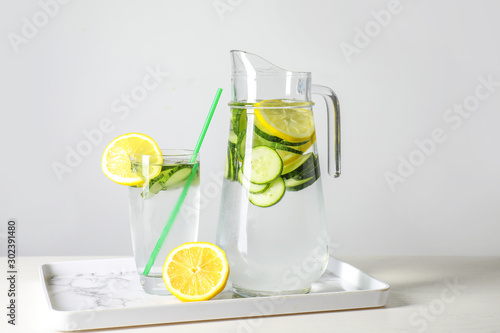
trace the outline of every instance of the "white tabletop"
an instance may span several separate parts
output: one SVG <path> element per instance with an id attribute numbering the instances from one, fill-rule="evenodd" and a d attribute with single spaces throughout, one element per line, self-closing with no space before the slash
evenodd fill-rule
<path id="1" fill-rule="evenodd" d="M 265 317 L 246 319 L 220 320 L 188 323 L 136 327 L 102 330 L 98 332 L 219 332 L 378 332 L 477 332 L 500 333 L 500 257 L 417 257 L 388 256 L 384 257 L 344 257 L 338 258 L 359 268 L 378 279 L 389 284 L 391 289 L 387 306 L 382 308 Z M 46 320 L 48 309 L 42 290 L 38 269 L 41 264 L 57 261 L 97 259 L 103 257 L 18 257 L 18 266 L 16 326 L 7 324 L 6 310 L 8 285 L 6 278 L 0 279 L 0 303 L 4 312 L 1 317 L 0 332 L 56 332 Z M 6 275 L 6 258 L 2 257 L 1 266 Z"/>

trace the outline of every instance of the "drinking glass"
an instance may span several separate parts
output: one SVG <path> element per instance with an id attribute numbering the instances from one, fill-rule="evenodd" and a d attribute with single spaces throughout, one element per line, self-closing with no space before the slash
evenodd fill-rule
<path id="1" fill-rule="evenodd" d="M 170 294 L 165 285 L 162 278 L 162 268 L 167 256 L 172 249 L 184 243 L 196 241 L 198 232 L 199 220 L 200 196 L 199 156 L 192 151 L 183 149 L 175 150 L 162 149 L 163 157 L 163 163 L 158 163 L 158 155 L 131 155 L 132 167 L 134 171 L 142 177 L 144 181 L 143 185 L 129 187 L 128 192 L 132 242 L 135 261 L 142 287 L 147 293 L 159 295 Z M 189 178 L 194 171 L 194 175 L 186 196 L 148 274 L 144 276 L 144 271 L 161 235 L 179 200 Z M 151 178 L 151 170 L 157 170 L 154 174 Z"/>

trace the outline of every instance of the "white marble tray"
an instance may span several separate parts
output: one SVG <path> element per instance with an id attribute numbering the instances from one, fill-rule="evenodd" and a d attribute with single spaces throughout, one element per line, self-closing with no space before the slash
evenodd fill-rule
<path id="1" fill-rule="evenodd" d="M 75 261 L 49 263 L 40 266 L 40 275 L 54 328 L 60 331 L 73 331 L 117 327 L 232 318 L 240 318 L 273 315 L 379 307 L 386 305 L 390 285 L 377 280 L 354 267 L 331 257 L 326 272 L 313 286 L 309 294 L 250 298 L 239 298 L 233 294 L 229 284 L 223 292 L 210 301 L 186 303 L 179 302 L 174 296 L 155 296 L 144 293 L 140 285 L 133 258 Z"/>

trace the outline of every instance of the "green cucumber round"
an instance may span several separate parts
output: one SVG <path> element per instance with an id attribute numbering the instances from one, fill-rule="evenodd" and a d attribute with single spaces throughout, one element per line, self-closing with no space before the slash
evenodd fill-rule
<path id="1" fill-rule="evenodd" d="M 256 126 L 254 126 L 254 132 L 258 134 L 259 136 L 268 141 L 273 142 L 284 145 L 285 146 L 300 146 L 307 143 L 309 140 L 298 142 L 293 143 L 285 140 L 276 136 L 274 136 L 265 132 Z"/>
<path id="2" fill-rule="evenodd" d="M 228 139 L 230 145 L 236 145 L 237 143 L 238 137 L 234 131 L 230 131 Z"/>
<path id="3" fill-rule="evenodd" d="M 250 161 L 246 158 L 243 164 L 243 173 L 253 184 L 265 184 L 274 180 L 280 176 L 283 168 L 283 163 L 278 153 L 272 148 L 265 146 L 258 146 L 251 149 Z"/>
<path id="4" fill-rule="evenodd" d="M 270 147 L 274 149 L 285 151 L 297 154 L 302 155 L 303 151 L 288 146 L 281 143 L 274 142 L 267 140 L 259 135 L 255 132 L 254 135 L 253 142 L 254 146 L 258 146 L 261 145 Z"/>
<path id="5" fill-rule="evenodd" d="M 237 158 L 241 161 L 243 161 L 245 156 L 246 140 L 246 131 L 244 131 L 240 133 L 237 140 L 236 148 Z"/>
<path id="6" fill-rule="evenodd" d="M 232 177 L 230 167 L 230 147 L 228 147 L 225 164 L 224 175 L 225 179 L 233 180 L 232 179 Z"/>
<path id="7" fill-rule="evenodd" d="M 284 166 L 282 173 L 282 178 L 287 179 L 292 178 L 300 174 L 308 171 L 315 168 L 315 164 L 316 158 L 314 154 L 311 152 L 301 156 L 295 161 Z"/>
<path id="8" fill-rule="evenodd" d="M 319 162 L 315 168 L 304 173 L 296 175 L 294 178 L 285 179 L 285 185 L 288 191 L 299 191 L 308 187 L 317 181 L 320 177 L 320 173 Z"/>
<path id="9" fill-rule="evenodd" d="M 262 184 L 254 184 L 243 175 L 242 169 L 239 169 L 237 177 L 238 177 L 238 180 L 250 193 L 257 194 L 261 193 L 265 191 L 270 187 L 270 183 Z"/>
<path id="10" fill-rule="evenodd" d="M 280 201 L 284 195 L 286 189 L 284 180 L 280 176 L 272 182 L 267 190 L 261 193 L 256 194 L 252 193 L 249 193 L 249 200 L 253 205 L 261 207 L 269 207 L 274 205 Z"/>
<path id="11" fill-rule="evenodd" d="M 229 143 L 226 156 L 226 163 L 225 172 L 224 174 L 226 179 L 233 181 L 237 180 L 237 174 L 239 167 L 239 163 L 238 159 L 236 155 L 236 145 L 233 145 L 230 141 Z"/>
<path id="12" fill-rule="evenodd" d="M 238 109 L 234 108 L 230 110 L 232 111 L 231 117 L 232 127 L 235 134 L 238 135 L 243 131 L 246 130 L 247 122 L 247 113 L 246 109 Z"/>
<path id="13" fill-rule="evenodd" d="M 173 189 L 184 185 L 185 182 L 191 173 L 193 166 L 188 164 L 180 164 L 178 165 L 172 165 L 162 166 L 162 170 L 160 174 L 154 178 L 150 180 L 144 188 L 141 195 L 145 200 L 160 192 L 161 191 Z M 199 183 L 198 177 L 193 184 Z"/>
<path id="14" fill-rule="evenodd" d="M 302 190 L 308 187 L 317 181 L 317 178 L 313 177 L 310 178 L 301 180 L 300 183 L 301 184 L 296 184 L 292 186 L 292 184 L 288 184 L 291 185 L 286 187 L 286 188 L 288 191 L 292 191 L 294 192 Z"/>
<path id="15" fill-rule="evenodd" d="M 296 154 L 301 155 L 304 153 L 297 149 L 290 147 L 284 145 L 279 143 L 269 141 L 261 137 L 257 133 L 253 132 L 253 140 L 252 145 L 253 147 L 260 146 L 266 146 L 276 150 L 279 150 Z M 238 150 L 238 157 L 243 161 L 245 156 L 246 142 L 246 131 L 242 131 L 238 137 L 236 146 Z"/>
<path id="16" fill-rule="evenodd" d="M 318 179 L 320 176 L 320 170 L 319 165 L 317 165 L 312 169 L 306 170 L 306 171 L 293 177 L 293 178 L 298 180 L 305 179 L 313 177 L 314 179 Z"/>
<path id="17" fill-rule="evenodd" d="M 169 189 L 173 188 L 172 187 L 180 185 L 184 183 L 192 172 L 192 167 L 185 165 L 181 165 L 183 166 L 180 166 L 171 173 L 170 177 L 166 180 L 164 184 L 164 188 Z"/>

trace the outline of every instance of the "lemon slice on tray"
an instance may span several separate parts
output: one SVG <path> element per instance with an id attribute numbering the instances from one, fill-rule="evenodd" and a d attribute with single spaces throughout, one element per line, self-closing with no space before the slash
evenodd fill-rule
<path id="1" fill-rule="evenodd" d="M 162 153 L 158 145 L 153 139 L 146 135 L 138 133 L 129 133 L 120 136 L 112 140 L 105 149 L 101 161 L 101 167 L 104 174 L 109 178 L 118 184 L 131 186 L 143 184 L 144 178 L 151 179 L 157 176 L 161 171 L 161 163 L 163 163 Z M 142 177 L 134 172 L 132 168 L 132 164 L 129 156 L 134 154 L 159 155 L 149 160 L 149 175 L 146 177 Z"/>
<path id="2" fill-rule="evenodd" d="M 162 276 L 168 290 L 181 301 L 185 302 L 209 300 L 221 292 L 226 285 L 229 274 L 229 266 L 224 251 L 214 244 L 205 242 L 190 242 L 182 245 L 172 250 L 164 263 Z"/>

